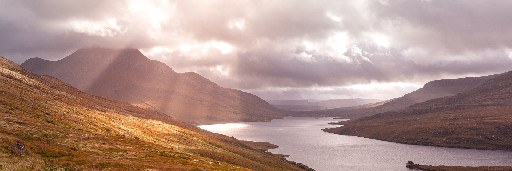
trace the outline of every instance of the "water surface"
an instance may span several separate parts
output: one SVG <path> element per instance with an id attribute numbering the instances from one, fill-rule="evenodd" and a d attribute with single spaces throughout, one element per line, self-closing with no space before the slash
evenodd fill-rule
<path id="1" fill-rule="evenodd" d="M 308 165 L 310 167 L 320 171 L 337 170 L 406 170 L 405 163 L 410 160 L 416 163 L 431 165 L 464 165 L 462 166 L 512 165 L 512 152 L 502 151 L 480 150 L 448 148 L 411 145 L 400 144 L 358 137 L 332 134 L 324 132 L 320 129 L 331 127 L 338 127 L 327 123 L 338 121 L 331 118 L 288 117 L 283 119 L 277 119 L 270 122 L 248 122 L 224 125 L 226 124 L 221 124 L 205 126 L 199 126 L 207 130 L 244 140 L 269 142 L 278 145 L 279 148 L 269 150 L 270 152 L 291 155 L 287 159 Z"/>

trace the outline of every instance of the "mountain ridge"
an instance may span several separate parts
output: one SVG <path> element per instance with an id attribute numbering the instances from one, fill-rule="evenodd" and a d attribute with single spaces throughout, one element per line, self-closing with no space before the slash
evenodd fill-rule
<path id="1" fill-rule="evenodd" d="M 53 76 L 82 90 L 127 102 L 143 107 L 157 109 L 181 121 L 194 124 L 208 124 L 247 121 L 268 121 L 272 119 L 281 118 L 283 115 L 279 109 L 275 108 L 260 98 L 252 94 L 233 89 L 221 87 L 196 73 L 191 72 L 183 73 L 177 73 L 162 62 L 149 59 L 136 49 L 123 49 L 90 48 L 86 49 L 80 49 L 68 56 L 58 61 L 42 61 L 38 59 L 30 59 L 21 65 L 38 74 Z"/>
<path id="2" fill-rule="evenodd" d="M 488 80 L 496 77 L 502 74 L 491 75 L 478 77 L 469 77 L 453 79 L 448 79 L 434 80 L 427 83 L 421 88 L 410 93 L 408 93 L 401 97 L 381 102 L 359 106 L 331 109 L 319 111 L 301 112 L 295 113 L 294 115 L 312 116 L 315 115 L 339 117 L 344 117 L 350 119 L 354 119 L 386 112 L 400 110 L 404 109 L 412 105 L 433 99 L 448 96 L 452 96 L 459 93 L 475 88 L 484 83 Z"/>
<path id="3" fill-rule="evenodd" d="M 439 98 L 434 99 L 413 105 L 403 110 L 383 113 L 361 118 L 344 123 L 343 127 L 327 129 L 325 131 L 338 134 L 351 135 L 409 144 L 427 145 L 449 147 L 503 150 L 512 150 L 512 139 L 509 134 L 512 133 L 512 109 L 512 72 L 508 72 L 490 79 L 479 86 L 452 96 Z"/>

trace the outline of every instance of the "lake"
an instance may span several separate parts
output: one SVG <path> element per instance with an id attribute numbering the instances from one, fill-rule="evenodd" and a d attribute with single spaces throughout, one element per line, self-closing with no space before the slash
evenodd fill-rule
<path id="1" fill-rule="evenodd" d="M 269 142 L 280 147 L 269 152 L 290 155 L 287 159 L 297 162 L 303 163 L 314 169 L 319 171 L 340 170 L 409 170 L 405 168 L 406 162 L 410 160 L 416 163 L 430 165 L 461 165 L 463 166 L 512 165 L 512 152 L 504 151 L 478 150 L 409 145 L 388 142 L 359 137 L 333 134 L 322 131 L 323 128 L 338 127 L 327 123 L 339 121 L 332 118 L 287 117 L 283 119 L 276 119 L 269 122 L 248 122 L 228 124 L 204 125 L 200 127 L 209 131 L 235 137 L 235 138 L 243 140 Z"/>

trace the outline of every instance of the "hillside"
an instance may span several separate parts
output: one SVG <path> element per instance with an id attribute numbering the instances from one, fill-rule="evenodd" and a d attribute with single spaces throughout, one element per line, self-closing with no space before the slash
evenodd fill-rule
<path id="1" fill-rule="evenodd" d="M 293 111 L 308 111 L 321 110 L 337 108 L 358 106 L 366 104 L 375 103 L 381 101 L 377 99 L 366 99 L 357 98 L 353 99 L 340 99 L 318 100 L 269 100 L 268 102 L 272 105 L 276 107 L 284 110 Z"/>
<path id="2" fill-rule="evenodd" d="M 354 107 L 349 107 L 317 111 L 299 112 L 293 115 L 312 116 L 328 116 L 341 117 L 353 119 L 385 112 L 401 110 L 406 108 L 414 104 L 427 101 L 427 100 L 454 95 L 476 87 L 484 83 L 488 80 L 499 75 L 488 75 L 490 76 L 460 78 L 456 79 L 446 79 L 430 81 L 421 88 L 405 95 L 404 96 L 386 101 Z"/>
<path id="3" fill-rule="evenodd" d="M 298 166 L 307 168 L 301 164 L 295 165 L 265 151 L 256 148 L 254 144 L 239 141 L 233 138 L 208 132 L 191 125 L 185 124 L 175 121 L 163 113 L 137 107 L 130 104 L 83 92 L 52 77 L 36 75 L 16 64 L 0 56 L 0 170 L 153 170 L 301 170 Z"/>
<path id="4" fill-rule="evenodd" d="M 280 111 L 255 95 L 232 89 L 222 88 L 209 80 L 195 73 L 177 73 L 163 63 L 149 59 L 135 49 L 121 49 L 88 48 L 81 49 L 58 61 L 49 61 L 38 58 L 33 58 L 26 61 L 22 65 L 36 74 L 53 76 L 81 90 L 134 104 L 146 108 L 154 109 L 165 113 L 179 121 L 194 124 L 207 124 L 246 121 L 266 121 L 282 117 Z"/>
<path id="5" fill-rule="evenodd" d="M 345 126 L 326 130 L 328 132 L 347 135 L 353 135 L 401 143 L 464 148 L 512 150 L 512 106 L 512 72 L 508 72 L 489 80 L 480 86 L 453 96 L 435 99 L 413 105 L 401 111 L 383 113 L 347 122 Z"/>

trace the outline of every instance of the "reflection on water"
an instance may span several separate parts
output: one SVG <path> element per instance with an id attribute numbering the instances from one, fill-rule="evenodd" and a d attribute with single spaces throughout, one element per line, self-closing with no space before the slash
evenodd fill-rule
<path id="1" fill-rule="evenodd" d="M 223 124 L 205 125 L 201 125 L 197 127 L 201 127 L 199 128 L 206 130 L 213 132 L 217 132 L 222 131 L 222 132 L 229 131 L 233 129 L 241 128 L 247 126 L 247 124 L 239 123 L 226 123 L 228 124 Z"/>
<path id="2" fill-rule="evenodd" d="M 477 150 L 408 145 L 369 139 L 365 138 L 332 134 L 321 131 L 321 129 L 329 127 L 337 127 L 326 123 L 337 121 L 331 118 L 288 117 L 283 119 L 277 119 L 270 122 L 255 122 L 239 123 L 238 127 L 233 124 L 202 125 L 201 128 L 217 133 L 219 133 L 244 140 L 257 141 L 265 141 L 278 145 L 280 148 L 268 150 L 271 152 L 290 155 L 289 160 L 303 163 L 317 170 L 406 170 L 405 163 L 410 160 L 416 163 L 431 165 L 459 165 L 472 166 L 495 165 L 512 165 L 512 152 L 502 151 Z"/>

